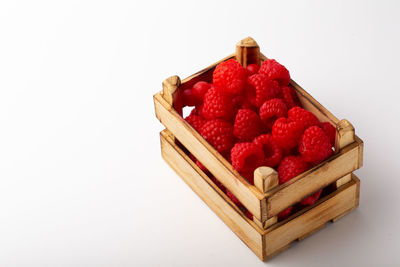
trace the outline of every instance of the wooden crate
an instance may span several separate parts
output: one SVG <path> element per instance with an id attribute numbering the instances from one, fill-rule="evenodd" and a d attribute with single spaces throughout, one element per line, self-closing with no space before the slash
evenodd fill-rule
<path id="1" fill-rule="evenodd" d="M 283 184 L 279 185 L 276 171 L 268 167 L 259 167 L 254 174 L 254 185 L 249 184 L 207 141 L 182 118 L 182 108 L 174 105 L 174 101 L 183 89 L 190 88 L 198 81 L 211 81 L 214 67 L 221 62 L 234 57 L 245 66 L 252 63 L 259 63 L 267 58 L 260 53 L 259 45 L 250 37 L 238 42 L 235 53 L 201 71 L 181 81 L 178 76 L 173 76 L 163 81 L 163 91 L 154 95 L 154 100 L 156 116 L 166 128 L 160 135 L 163 158 L 181 177 L 258 257 L 262 260 L 268 259 L 289 247 L 291 242 L 302 239 L 320 229 L 329 221 L 335 221 L 358 206 L 359 192 L 359 180 L 352 172 L 362 166 L 363 148 L 363 141 L 355 135 L 353 126 L 345 119 L 339 120 L 292 80 L 291 84 L 295 89 L 304 108 L 316 115 L 320 121 L 327 121 L 336 126 L 335 154 L 326 160 Z M 334 190 L 319 200 L 313 205 L 298 211 L 281 222 L 277 222 L 277 214 L 315 192 L 329 186 L 334 186 Z M 187 151 L 194 155 L 226 188 L 230 190 L 253 215 L 253 220 L 248 219 L 240 209 L 235 205 L 189 157 Z M 177 144 L 178 140 L 185 149 L 181 149 Z"/>

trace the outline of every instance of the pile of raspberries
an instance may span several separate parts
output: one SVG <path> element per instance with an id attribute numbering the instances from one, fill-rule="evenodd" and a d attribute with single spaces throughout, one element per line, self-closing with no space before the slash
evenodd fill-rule
<path id="1" fill-rule="evenodd" d="M 314 114 L 302 108 L 301 104 L 294 89 L 290 85 L 290 75 L 288 70 L 274 59 L 265 60 L 261 65 L 251 64 L 244 68 L 237 60 L 231 59 L 217 65 L 213 73 L 212 83 L 201 81 L 194 84 L 193 88 L 187 89 L 181 93 L 182 105 L 195 107 L 185 120 L 207 140 L 250 184 L 254 185 L 254 170 L 261 166 L 269 166 L 278 171 L 279 185 L 286 182 L 332 155 L 336 130 L 329 122 L 320 122 Z M 191 157 L 201 169 L 208 173 L 217 186 L 229 196 L 234 203 L 252 220 L 252 215 L 229 190 L 224 187 L 192 154 Z M 300 206 L 313 205 L 321 195 L 322 189 L 301 201 Z M 292 213 L 292 206 L 278 214 L 278 219 L 282 220 Z"/>

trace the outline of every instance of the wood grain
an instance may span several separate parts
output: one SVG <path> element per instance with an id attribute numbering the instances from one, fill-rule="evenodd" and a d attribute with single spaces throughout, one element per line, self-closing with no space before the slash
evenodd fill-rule
<path id="1" fill-rule="evenodd" d="M 157 116 L 167 129 L 197 158 L 201 160 L 202 164 L 226 187 L 230 190 L 247 209 L 259 220 L 263 222 L 267 219 L 261 217 L 266 215 L 266 203 L 265 194 L 261 193 L 255 186 L 251 185 L 237 172 L 231 166 L 206 140 L 177 114 L 159 94 L 155 94 L 154 99 L 155 107 Z"/>

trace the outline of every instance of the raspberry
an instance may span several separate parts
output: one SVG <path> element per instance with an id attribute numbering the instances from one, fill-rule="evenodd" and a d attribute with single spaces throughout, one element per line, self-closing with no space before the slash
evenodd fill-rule
<path id="1" fill-rule="evenodd" d="M 279 184 L 282 184 L 288 181 L 298 175 L 302 173 L 308 169 L 308 164 L 299 156 L 287 156 L 282 160 L 278 167 L 278 172 Z"/>
<path id="2" fill-rule="evenodd" d="M 328 122 L 321 122 L 319 126 L 325 133 L 328 137 L 332 146 L 335 146 L 335 142 L 336 130 L 334 126 L 333 126 Z"/>
<path id="3" fill-rule="evenodd" d="M 231 190 L 230 192 L 227 188 L 226 191 L 226 193 L 228 197 L 232 200 L 232 202 L 238 206 L 239 208 L 243 207 L 242 203 L 231 193 Z"/>
<path id="4" fill-rule="evenodd" d="M 320 124 L 318 118 L 312 113 L 311 112 L 299 107 L 294 107 L 288 111 L 288 118 L 294 121 L 297 121 L 303 124 L 303 129 L 306 129 L 312 126 L 315 126 Z"/>
<path id="5" fill-rule="evenodd" d="M 217 179 L 213 176 L 211 175 L 210 179 L 215 183 L 215 186 L 216 184 L 218 188 L 225 193 L 227 190 L 225 186 Z"/>
<path id="6" fill-rule="evenodd" d="M 196 159 L 196 165 L 203 171 L 207 173 L 208 171 L 208 170 L 200 161 Z"/>
<path id="7" fill-rule="evenodd" d="M 209 83 L 202 81 L 200 81 L 195 84 L 194 85 L 192 91 L 193 89 L 193 95 L 198 99 L 203 99 L 203 98 L 206 93 L 213 85 Z"/>
<path id="8" fill-rule="evenodd" d="M 264 134 L 257 137 L 253 140 L 253 143 L 262 148 L 262 149 L 264 153 L 264 159 L 263 166 L 276 167 L 274 166 L 278 165 L 282 158 L 283 153 L 281 148 L 278 145 L 274 139 L 273 139 L 271 134 Z"/>
<path id="9" fill-rule="evenodd" d="M 190 115 L 185 118 L 185 119 L 196 131 L 200 132 L 200 131 L 202 127 L 206 122 L 204 119 L 197 115 L 191 114 Z"/>
<path id="10" fill-rule="evenodd" d="M 219 118 L 227 120 L 231 120 L 233 118 L 234 114 L 232 103 L 231 99 L 226 95 L 219 91 L 214 88 L 210 88 L 205 95 L 202 107 L 200 110 L 200 115 L 208 120 L 215 119 Z"/>
<path id="11" fill-rule="evenodd" d="M 252 110 L 248 109 L 241 109 L 237 112 L 234 125 L 234 130 L 233 132 L 236 137 L 242 142 L 250 141 L 255 137 L 261 134 L 261 121 L 257 114 L 257 113 Z"/>
<path id="12" fill-rule="evenodd" d="M 317 126 L 313 126 L 306 129 L 303 134 L 300 140 L 299 145 L 299 151 L 305 161 L 313 164 L 317 164 L 332 155 L 333 153 L 332 147 L 329 138 L 322 129 Z"/>
<path id="13" fill-rule="evenodd" d="M 240 172 L 249 172 L 262 165 L 264 158 L 262 149 L 258 146 L 252 143 L 236 143 L 231 151 L 231 156 L 232 164 L 233 168 Z"/>
<path id="14" fill-rule="evenodd" d="M 288 109 L 290 109 L 297 106 L 301 107 L 301 104 L 299 99 L 298 98 L 297 94 L 293 88 L 294 87 L 288 86 L 282 86 L 281 89 L 282 94 L 282 98 L 285 103 L 286 104 Z"/>
<path id="15" fill-rule="evenodd" d="M 282 65 L 275 60 L 273 59 L 266 59 L 262 64 L 259 70 L 259 73 L 261 73 L 265 74 L 271 79 L 278 81 L 280 85 L 288 85 L 290 82 L 290 75 L 288 70 Z"/>
<path id="16" fill-rule="evenodd" d="M 240 94 L 245 86 L 246 78 L 246 72 L 242 65 L 238 61 L 231 59 L 226 61 L 219 64 L 215 69 L 213 73 L 213 83 L 216 88 L 221 91 L 232 94 Z"/>
<path id="17" fill-rule="evenodd" d="M 278 214 L 278 220 L 281 221 L 288 217 L 291 213 L 293 208 L 291 205 L 290 207 L 286 209 Z"/>
<path id="18" fill-rule="evenodd" d="M 246 208 L 245 215 L 251 220 L 253 220 L 253 216 L 251 212 L 249 212 Z"/>
<path id="19" fill-rule="evenodd" d="M 275 122 L 272 128 L 272 135 L 277 143 L 282 149 L 289 150 L 297 146 L 298 140 L 300 139 L 303 129 L 302 124 L 297 121 L 293 121 L 289 119 L 285 118 L 278 118 Z"/>
<path id="20" fill-rule="evenodd" d="M 251 64 L 246 67 L 246 72 L 248 76 L 250 76 L 254 74 L 258 73 L 258 71 L 260 67 L 259 65 L 255 64 Z"/>
<path id="21" fill-rule="evenodd" d="M 262 74 L 255 74 L 248 77 L 247 81 L 246 90 L 246 96 L 249 102 L 256 107 L 260 107 L 266 100 L 274 98 L 278 96 L 280 92 L 279 84 L 275 81 L 270 79 L 266 76 Z"/>
<path id="22" fill-rule="evenodd" d="M 287 109 L 286 105 L 281 99 L 276 98 L 268 100 L 262 104 L 259 111 L 260 117 L 264 124 L 268 131 L 271 129 L 276 119 L 282 117 L 286 117 L 287 115 Z"/>
<path id="23" fill-rule="evenodd" d="M 218 152 L 222 154 L 229 151 L 232 148 L 234 140 L 233 132 L 233 128 L 230 123 L 220 119 L 211 120 L 206 122 L 201 129 L 200 133 Z"/>
<path id="24" fill-rule="evenodd" d="M 195 106 L 200 103 L 199 99 L 194 96 L 193 89 L 187 89 L 182 92 L 183 99 L 183 105 L 186 106 Z"/>
<path id="25" fill-rule="evenodd" d="M 322 192 L 322 189 L 319 190 L 313 194 L 308 197 L 304 199 L 300 202 L 303 205 L 313 205 L 319 198 Z"/>
<path id="26" fill-rule="evenodd" d="M 241 170 L 240 175 L 244 178 L 252 185 L 254 185 L 254 172 L 255 168 L 253 169 L 248 170 L 244 171 L 242 171 Z"/>

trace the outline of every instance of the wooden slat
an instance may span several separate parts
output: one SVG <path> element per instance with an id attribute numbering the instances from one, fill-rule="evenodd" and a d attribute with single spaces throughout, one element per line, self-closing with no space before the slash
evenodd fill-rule
<path id="1" fill-rule="evenodd" d="M 325 161 L 309 170 L 299 175 L 287 182 L 281 185 L 267 193 L 267 217 L 269 218 L 276 215 L 291 205 L 300 201 L 305 197 L 335 181 L 347 174 L 357 169 L 359 164 L 359 152 L 358 143 L 354 142 L 343 149 L 337 154 L 331 157 Z"/>
<path id="2" fill-rule="evenodd" d="M 161 139 L 162 155 L 165 160 L 192 189 L 221 219 L 261 260 L 264 260 L 264 256 L 262 232 L 257 230 L 257 226 L 242 213 L 229 199 L 201 170 L 197 165 L 193 163 L 185 153 L 175 144 L 166 131 L 163 131 L 160 135 Z"/>
<path id="3" fill-rule="evenodd" d="M 338 216 L 351 210 L 358 205 L 359 181 L 355 176 L 352 177 L 353 181 L 344 186 L 330 195 L 321 200 L 312 208 L 299 216 L 292 219 L 268 231 L 265 237 L 266 251 L 266 258 L 268 259 L 283 249 L 288 247 L 292 241 L 301 238 L 323 226 L 327 222 Z"/>
<path id="4" fill-rule="evenodd" d="M 162 123 L 196 158 L 201 159 L 202 164 L 226 187 L 230 190 L 247 209 L 258 219 L 262 222 L 266 220 L 266 203 L 265 194 L 261 193 L 256 187 L 251 185 L 233 169 L 231 165 L 196 131 L 173 110 L 158 93 L 154 96 L 154 100 L 157 117 Z M 263 213 L 264 218 L 261 217 Z"/>
<path id="5" fill-rule="evenodd" d="M 350 173 L 341 178 L 336 181 L 336 188 L 338 188 L 343 185 L 351 181 L 352 173 Z"/>

